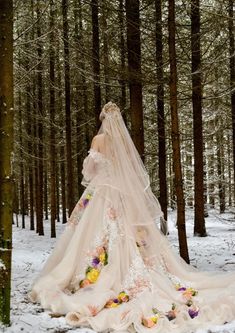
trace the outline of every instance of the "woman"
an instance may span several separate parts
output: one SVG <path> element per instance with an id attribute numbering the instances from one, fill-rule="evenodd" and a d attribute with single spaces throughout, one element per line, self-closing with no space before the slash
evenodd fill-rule
<path id="1" fill-rule="evenodd" d="M 89 326 L 98 332 L 107 329 L 147 332 L 152 328 L 154 332 L 168 333 L 173 332 L 182 333 L 191 332 L 197 328 L 205 328 L 212 324 L 222 324 L 235 318 L 235 273 L 216 274 L 207 272 L 201 272 L 186 264 L 178 255 L 174 254 L 166 238 L 158 228 L 162 214 L 160 206 L 149 185 L 149 177 L 126 128 L 119 109 L 114 103 L 109 102 L 104 107 L 100 115 L 102 124 L 98 134 L 93 139 L 90 151 L 83 164 L 83 183 L 86 189 L 74 209 L 68 222 L 67 227 L 45 265 L 40 275 L 34 283 L 30 295 L 31 301 L 40 302 L 42 307 L 65 316 L 68 323 L 75 326 Z"/>

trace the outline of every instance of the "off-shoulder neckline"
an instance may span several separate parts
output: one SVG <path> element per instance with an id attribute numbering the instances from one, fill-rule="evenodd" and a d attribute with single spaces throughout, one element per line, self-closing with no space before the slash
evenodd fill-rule
<path id="1" fill-rule="evenodd" d="M 94 153 L 98 155 L 99 155 L 105 159 L 107 159 L 107 157 L 102 153 L 92 148 L 90 148 L 89 153 L 92 152 L 90 153 Z"/>

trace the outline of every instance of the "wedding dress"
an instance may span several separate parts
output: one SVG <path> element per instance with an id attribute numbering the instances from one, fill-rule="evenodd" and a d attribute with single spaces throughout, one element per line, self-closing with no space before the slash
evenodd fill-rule
<path id="1" fill-rule="evenodd" d="M 184 262 L 182 258 L 173 251 L 166 237 L 160 232 L 159 223 L 162 213 L 158 202 L 151 190 L 147 173 L 126 128 L 120 112 L 116 105 L 110 102 L 104 106 L 101 116 L 102 124 L 99 133 L 104 143 L 103 153 L 91 148 L 83 164 L 83 184 L 86 188 L 68 220 L 66 228 L 33 285 L 29 296 L 32 302 L 40 302 L 43 308 L 64 315 L 69 325 L 90 327 L 98 332 L 107 330 L 166 333 L 190 333 L 199 328 L 206 328 L 213 324 L 222 324 L 235 319 L 235 272 L 231 273 L 201 272 Z"/>

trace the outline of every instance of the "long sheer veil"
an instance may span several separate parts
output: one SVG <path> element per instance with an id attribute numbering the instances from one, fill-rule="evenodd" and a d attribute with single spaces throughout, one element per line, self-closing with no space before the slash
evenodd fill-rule
<path id="1" fill-rule="evenodd" d="M 151 190 L 149 176 L 137 150 L 131 138 L 121 114 L 120 110 L 115 103 L 109 102 L 103 108 L 100 117 L 102 124 L 97 134 L 104 134 L 104 141 L 105 155 L 111 162 L 110 168 L 112 175 L 112 182 L 111 186 L 119 191 L 121 198 L 126 209 L 131 209 L 135 211 L 133 218 L 132 225 L 137 225 L 158 224 L 163 233 L 166 233 L 166 225 L 162 224 L 164 221 L 163 214 L 159 202 Z"/>

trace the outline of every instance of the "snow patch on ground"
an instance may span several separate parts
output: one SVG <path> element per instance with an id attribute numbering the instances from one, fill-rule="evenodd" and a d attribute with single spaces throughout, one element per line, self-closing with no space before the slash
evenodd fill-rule
<path id="1" fill-rule="evenodd" d="M 50 221 L 45 221 L 45 236 L 39 236 L 33 231 L 29 231 L 29 221 L 26 217 L 26 229 L 17 228 L 14 224 L 13 229 L 13 257 L 11 318 L 12 324 L 9 328 L 0 327 L 0 332 L 11 333 L 51 332 L 58 333 L 72 332 L 90 333 L 95 332 L 90 329 L 79 328 L 73 329 L 65 323 L 64 317 L 56 318 L 51 318 L 48 312 L 42 310 L 39 305 L 30 303 L 27 298 L 27 294 L 30 289 L 31 284 L 41 269 L 43 264 L 54 246 L 56 239 L 50 239 Z M 193 211 L 187 209 L 186 216 L 189 252 L 191 264 L 197 267 L 201 270 L 212 271 L 235 271 L 235 216 L 231 213 L 227 213 L 220 215 L 214 210 L 209 211 L 209 216 L 206 220 L 206 224 L 208 236 L 203 238 L 193 237 Z M 170 234 L 168 237 L 173 247 L 178 248 L 177 229 L 175 228 L 176 212 L 169 212 L 169 226 Z M 235 333 L 235 321 L 222 326 L 213 326 L 209 331 L 199 330 L 195 333 Z M 63 231 L 65 226 L 58 222 L 57 227 L 57 238 Z"/>

